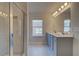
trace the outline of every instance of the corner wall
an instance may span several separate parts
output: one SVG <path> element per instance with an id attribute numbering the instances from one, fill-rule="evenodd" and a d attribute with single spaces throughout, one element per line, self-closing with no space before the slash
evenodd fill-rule
<path id="1" fill-rule="evenodd" d="M 75 3 L 75 2 L 71 4 L 71 31 L 74 36 L 73 43 L 73 56 L 79 56 L 79 3 Z"/>

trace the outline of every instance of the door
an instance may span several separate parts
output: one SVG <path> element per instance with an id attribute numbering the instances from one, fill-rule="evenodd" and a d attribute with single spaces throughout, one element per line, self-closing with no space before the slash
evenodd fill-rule
<path id="1" fill-rule="evenodd" d="M 13 14 L 13 55 L 22 55 L 23 53 L 24 48 L 23 45 L 23 13 L 19 7 L 18 9 L 18 6 L 14 3 L 12 4 Z"/>

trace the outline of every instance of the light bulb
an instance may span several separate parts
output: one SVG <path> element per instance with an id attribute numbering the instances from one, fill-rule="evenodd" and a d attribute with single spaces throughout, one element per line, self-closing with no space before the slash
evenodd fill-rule
<path id="1" fill-rule="evenodd" d="M 57 11 L 54 13 L 59 13 Z"/>
<path id="2" fill-rule="evenodd" d="M 63 4 L 65 5 L 63 6 L 67 6 L 67 2 Z"/>
<path id="3" fill-rule="evenodd" d="M 3 13 L 1 12 L 0 12 L 1 15 Z"/>
<path id="4" fill-rule="evenodd" d="M 57 9 L 60 11 L 61 11 L 61 8 Z"/>
<path id="5" fill-rule="evenodd" d="M 3 13 L 3 17 L 4 16 L 7 14 Z"/>
<path id="6" fill-rule="evenodd" d="M 58 12 L 57 11 L 53 13 L 53 16 L 55 16 Z"/>
<path id="7" fill-rule="evenodd" d="M 61 6 L 62 10 L 64 7 L 65 6 Z"/>

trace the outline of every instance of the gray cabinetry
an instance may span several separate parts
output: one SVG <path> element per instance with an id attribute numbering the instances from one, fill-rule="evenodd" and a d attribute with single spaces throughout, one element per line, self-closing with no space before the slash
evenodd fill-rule
<path id="1" fill-rule="evenodd" d="M 71 37 L 57 37 L 51 34 L 48 34 L 48 44 L 50 51 L 53 51 L 51 52 L 52 56 L 72 56 L 73 54 L 73 38 Z"/>

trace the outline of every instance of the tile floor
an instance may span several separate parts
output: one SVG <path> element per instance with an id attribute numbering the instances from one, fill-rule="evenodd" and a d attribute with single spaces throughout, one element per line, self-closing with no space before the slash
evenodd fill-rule
<path id="1" fill-rule="evenodd" d="M 29 54 L 27 55 L 32 56 L 53 56 L 53 49 L 52 51 L 49 47 L 48 49 L 48 46 L 45 45 L 41 46 L 32 45 L 30 46 L 29 47 Z"/>

